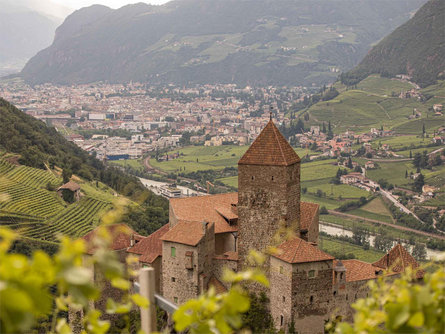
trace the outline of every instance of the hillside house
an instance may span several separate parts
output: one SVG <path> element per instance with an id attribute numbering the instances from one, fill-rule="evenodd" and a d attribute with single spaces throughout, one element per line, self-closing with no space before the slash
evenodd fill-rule
<path id="1" fill-rule="evenodd" d="M 59 187 L 57 190 L 58 195 L 62 198 L 67 198 L 65 194 L 63 193 L 68 193 L 68 197 L 72 197 L 74 201 L 79 201 L 81 197 L 81 191 L 80 193 L 81 188 L 78 184 L 72 181 L 70 181 L 65 184 Z"/>

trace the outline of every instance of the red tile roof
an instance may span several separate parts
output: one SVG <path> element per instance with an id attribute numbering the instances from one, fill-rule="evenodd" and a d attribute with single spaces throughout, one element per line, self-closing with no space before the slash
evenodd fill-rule
<path id="1" fill-rule="evenodd" d="M 282 166 L 288 166 L 300 161 L 299 157 L 275 125 L 272 120 L 271 120 L 262 131 L 237 164 L 259 165 Z"/>
<path id="2" fill-rule="evenodd" d="M 214 258 L 214 259 L 223 260 L 238 261 L 238 253 L 233 251 L 228 251 L 223 254 L 219 255 L 215 255 Z"/>
<path id="3" fill-rule="evenodd" d="M 230 207 L 224 206 L 217 206 L 219 207 L 215 207 L 215 210 L 222 216 L 228 220 L 234 220 L 238 219 L 238 215 L 233 211 L 231 205 Z"/>
<path id="4" fill-rule="evenodd" d="M 147 237 L 141 240 L 127 251 L 131 253 L 140 254 L 139 261 L 146 263 L 153 263 L 157 257 L 162 256 L 162 242 L 161 238 L 169 229 L 169 224 L 165 224 L 165 225 Z"/>
<path id="5" fill-rule="evenodd" d="M 379 275 L 375 274 L 382 270 L 374 265 L 373 264 L 354 259 L 350 260 L 343 260 L 341 261 L 346 269 L 346 281 L 348 282 L 366 280 L 374 279 Z M 334 263 L 334 267 L 338 263 L 337 259 Z"/>
<path id="6" fill-rule="evenodd" d="M 178 243 L 192 246 L 196 246 L 201 240 L 204 235 L 204 227 L 202 222 L 186 222 L 180 221 L 160 238 L 162 241 L 166 241 Z M 209 223 L 206 228 L 209 229 L 210 225 Z"/>
<path id="7" fill-rule="evenodd" d="M 304 202 L 300 202 L 300 229 L 303 230 L 308 230 L 314 221 L 314 219 L 318 211 L 319 205 L 314 203 Z"/>
<path id="8" fill-rule="evenodd" d="M 66 189 L 74 192 L 81 189 L 80 185 L 72 181 L 70 181 L 66 183 L 58 188 L 58 190 L 62 190 Z"/>
<path id="9" fill-rule="evenodd" d="M 231 205 L 238 202 L 238 193 L 229 193 L 225 194 L 210 195 L 202 196 L 170 199 L 170 206 L 177 220 L 185 222 L 198 222 L 200 223 L 204 221 L 215 223 L 215 233 L 220 233 L 233 232 L 237 231 L 237 225 L 230 225 L 224 218 L 222 214 L 218 213 L 217 209 L 221 211 L 224 207 L 224 213 L 228 215 L 229 209 L 231 213 L 230 217 L 234 218 L 238 216 L 231 211 Z"/>
<path id="10" fill-rule="evenodd" d="M 138 234 L 133 230 L 125 224 L 116 224 L 112 225 L 104 226 L 110 234 L 112 239 L 112 242 L 109 249 L 116 250 L 121 250 L 130 247 L 132 237 L 136 241 L 142 240 L 144 237 Z M 94 240 L 99 234 L 99 229 L 102 227 L 100 226 L 83 236 L 82 238 L 87 244 L 87 254 L 93 254 L 95 249 Z"/>
<path id="11" fill-rule="evenodd" d="M 383 269 L 389 269 L 396 273 L 402 272 L 408 267 L 415 269 L 419 267 L 418 263 L 400 243 L 399 243 L 391 249 L 388 253 L 379 260 L 372 264 Z M 423 270 L 419 270 L 416 274 L 417 278 L 421 278 L 424 274 Z"/>
<path id="12" fill-rule="evenodd" d="M 221 294 L 222 293 L 227 292 L 227 290 L 225 286 L 217 279 L 213 276 L 209 279 L 208 286 L 209 289 L 212 285 L 214 287 L 217 294 Z"/>
<path id="13" fill-rule="evenodd" d="M 277 247 L 279 253 L 271 255 L 277 258 L 289 263 L 299 263 L 314 262 L 330 260 L 334 260 L 334 257 L 326 253 L 302 239 L 296 237 L 287 241 L 286 241 Z"/>

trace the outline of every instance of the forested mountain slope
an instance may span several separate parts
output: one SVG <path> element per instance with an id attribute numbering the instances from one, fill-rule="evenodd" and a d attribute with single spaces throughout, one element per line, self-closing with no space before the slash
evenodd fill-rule
<path id="1" fill-rule="evenodd" d="M 398 74 L 403 74 L 411 76 L 413 81 L 424 87 L 429 85 L 435 83 L 437 79 L 445 79 L 445 1 L 441 0 L 430 0 L 416 13 L 414 17 L 390 34 L 374 47 L 356 68 L 342 76 L 342 80 L 344 84 L 352 85 L 363 79 L 370 74 L 377 73 L 387 76 L 394 76 Z"/>
<path id="2" fill-rule="evenodd" d="M 169 83 L 228 83 L 251 84 L 318 84 L 332 80 L 338 76 L 337 71 L 351 68 L 363 57 L 372 45 L 410 17 L 426 0 L 260 0 L 179 0 L 170 2 L 162 6 L 152 6 L 140 3 L 113 10 L 103 6 L 93 6 L 76 11 L 57 29 L 54 43 L 31 59 L 22 72 L 22 76 L 31 84 L 47 82 L 62 84 L 85 83 L 99 81 L 122 82 L 135 81 Z"/>

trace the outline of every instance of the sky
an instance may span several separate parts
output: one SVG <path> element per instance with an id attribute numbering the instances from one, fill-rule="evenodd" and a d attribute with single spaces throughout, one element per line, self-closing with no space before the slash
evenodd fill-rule
<path id="1" fill-rule="evenodd" d="M 52 0 L 53 2 L 75 9 L 77 9 L 95 4 L 100 4 L 105 5 L 112 8 L 119 8 L 125 5 L 132 3 L 143 2 L 157 5 L 165 3 L 170 0 Z"/>

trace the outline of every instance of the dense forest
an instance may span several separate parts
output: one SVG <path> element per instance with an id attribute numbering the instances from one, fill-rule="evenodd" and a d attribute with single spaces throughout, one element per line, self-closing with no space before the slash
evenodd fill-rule
<path id="1" fill-rule="evenodd" d="M 63 169 L 65 175 L 75 174 L 88 180 L 98 180 L 106 184 L 125 196 L 140 204 L 140 206 L 132 209 L 123 219 L 138 232 L 144 234 L 148 234 L 160 227 L 168 221 L 168 201 L 145 188 L 136 177 L 128 175 L 118 169 L 108 166 L 67 140 L 52 127 L 48 127 L 42 122 L 22 112 L 4 99 L 0 98 L 0 149 L 20 155 L 19 162 L 24 165 L 43 169 L 47 166 L 51 168 L 55 166 Z"/>

